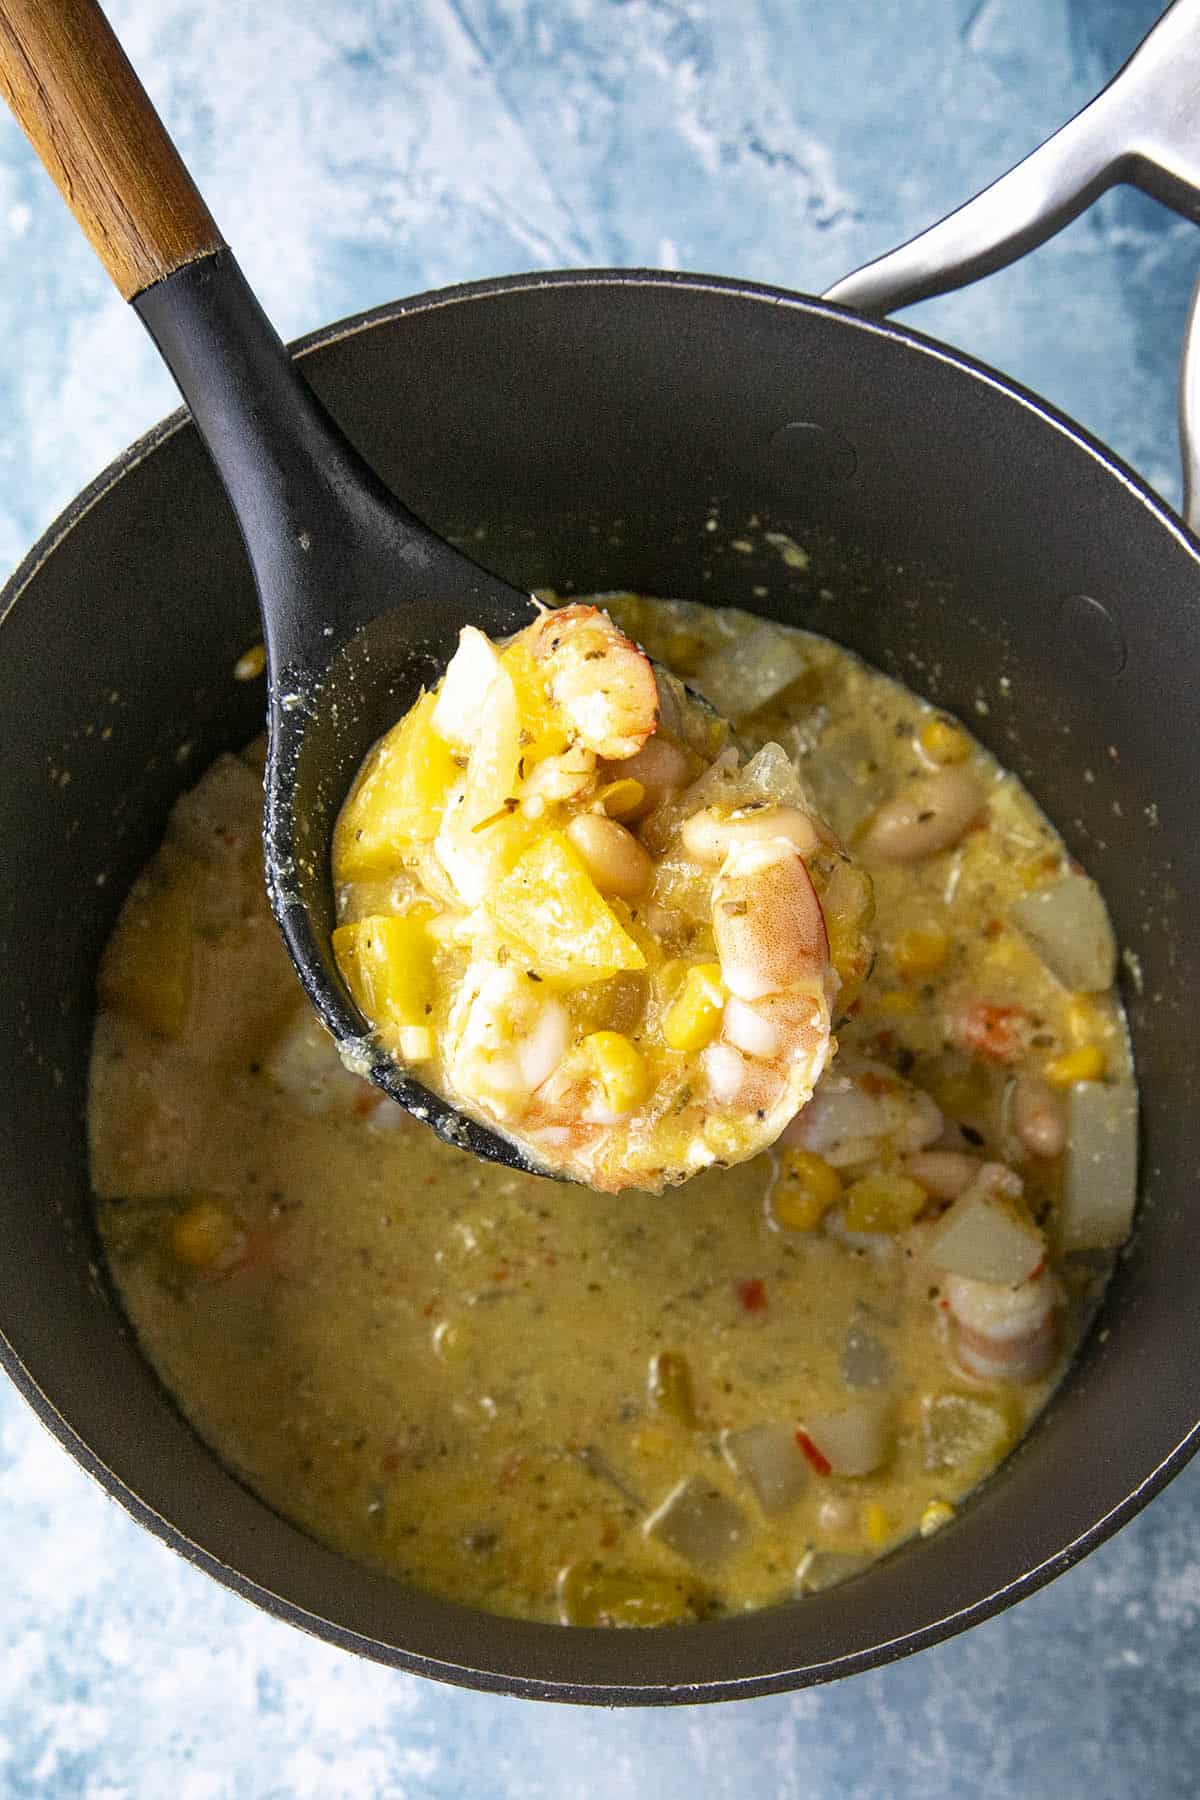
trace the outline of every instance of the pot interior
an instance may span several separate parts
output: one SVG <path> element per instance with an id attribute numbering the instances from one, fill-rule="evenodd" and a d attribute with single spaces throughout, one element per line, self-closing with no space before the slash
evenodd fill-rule
<path id="1" fill-rule="evenodd" d="M 340 1644 L 448 1679 L 571 1700 L 692 1700 L 796 1685 L 885 1660 L 960 1627 L 1066 1565 L 1180 1465 L 1197 1423 L 1199 1251 L 1189 1218 L 1197 1163 L 1197 920 L 1200 848 L 1188 807 L 1193 672 L 1200 664 L 1197 558 L 1184 532 L 1136 481 L 1046 409 L 936 346 L 807 301 L 690 278 L 568 276 L 493 284 L 382 312 L 313 340 L 305 370 L 351 436 L 413 508 L 514 584 L 568 593 L 623 588 L 743 607 L 831 635 L 955 713 L 1027 783 L 1106 894 L 1126 955 L 1125 986 L 1144 1106 L 1143 1208 L 1102 1317 L 1064 1388 L 1030 1438 L 954 1524 L 838 1591 L 744 1618 L 644 1634 L 567 1631 L 481 1616 L 403 1589 L 308 1540 L 236 1483 L 186 1425 L 142 1358 L 99 1267 L 84 1153 L 86 1073 L 96 960 L 131 878 L 159 838 L 170 803 L 219 750 L 240 746 L 261 728 L 262 686 L 232 680 L 233 661 L 260 636 L 252 588 L 225 501 L 190 426 L 153 434 L 76 504 L 10 584 L 0 638 L 6 777 L 0 795 L 1 1078 L 10 1100 L 0 1119 L 0 1346 L 7 1365 L 52 1428 L 138 1516 L 237 1589 Z"/>

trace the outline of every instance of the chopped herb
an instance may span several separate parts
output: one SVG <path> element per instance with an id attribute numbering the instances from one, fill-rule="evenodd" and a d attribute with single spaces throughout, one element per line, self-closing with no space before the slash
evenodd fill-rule
<path id="1" fill-rule="evenodd" d="M 500 808 L 493 814 L 475 824 L 471 829 L 474 834 L 488 828 L 513 813 L 519 804 L 515 798 L 510 797 L 505 800 Z"/>

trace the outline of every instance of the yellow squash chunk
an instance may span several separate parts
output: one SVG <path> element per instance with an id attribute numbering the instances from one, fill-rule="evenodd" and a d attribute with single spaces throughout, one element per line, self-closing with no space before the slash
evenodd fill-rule
<path id="1" fill-rule="evenodd" d="M 509 874 L 484 897 L 484 907 L 496 924 L 526 947 L 530 965 L 541 975 L 586 984 L 625 971 L 645 968 L 645 957 L 603 898 L 562 832 L 551 831 L 525 851 Z"/>
<path id="2" fill-rule="evenodd" d="M 596 1563 L 576 1563 L 561 1571 L 558 1582 L 559 1619 L 566 1625 L 618 1628 L 664 1626 L 702 1616 L 703 1604 L 699 1592 L 687 1577 L 610 1569 Z"/>
<path id="3" fill-rule="evenodd" d="M 339 884 L 398 869 L 411 846 L 431 840 L 437 834 L 449 789 L 462 774 L 450 749 L 431 726 L 435 695 L 424 693 L 413 709 L 373 749 L 340 813 L 334 833 L 333 873 Z"/>
<path id="4" fill-rule="evenodd" d="M 542 672 L 530 651 L 524 644 L 515 643 L 503 652 L 500 660 L 512 683 L 519 715 L 522 735 L 521 753 L 526 770 L 546 757 L 561 754 L 569 745 L 571 736 L 562 717 L 549 698 Z"/>
<path id="5" fill-rule="evenodd" d="M 135 889 L 106 948 L 99 975 L 99 993 L 102 1004 L 137 1021 L 143 1028 L 169 1038 L 178 1037 L 184 1029 L 192 990 L 194 917 L 191 889 L 178 883 L 162 889 Z"/>
<path id="6" fill-rule="evenodd" d="M 423 921 L 409 917 L 375 916 L 336 929 L 332 941 L 336 962 L 359 1008 L 370 1021 L 384 1032 L 427 1026 L 434 996 L 433 943 Z"/>
<path id="7" fill-rule="evenodd" d="M 478 905 L 490 887 L 513 868 L 519 857 L 537 835 L 537 825 L 518 811 L 501 809 L 472 828 L 457 820 L 450 822 L 436 841 L 436 855 L 451 881 L 460 901 L 470 907 Z"/>

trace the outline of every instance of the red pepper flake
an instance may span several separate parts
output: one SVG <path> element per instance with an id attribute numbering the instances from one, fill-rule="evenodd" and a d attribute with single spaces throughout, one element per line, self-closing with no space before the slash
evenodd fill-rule
<path id="1" fill-rule="evenodd" d="M 832 1472 L 832 1466 L 828 1459 L 823 1455 L 805 1431 L 798 1429 L 795 1434 L 797 1445 L 816 1473 L 821 1476 L 829 1476 Z"/>
<path id="2" fill-rule="evenodd" d="M 992 918 L 983 926 L 983 935 L 991 940 L 1000 936 L 1004 929 L 1003 923 L 1000 919 Z"/>
<path id="3" fill-rule="evenodd" d="M 766 1310 L 768 1303 L 765 1285 L 761 1278 L 753 1277 L 736 1282 L 736 1290 L 740 1303 L 747 1312 L 760 1312 Z"/>

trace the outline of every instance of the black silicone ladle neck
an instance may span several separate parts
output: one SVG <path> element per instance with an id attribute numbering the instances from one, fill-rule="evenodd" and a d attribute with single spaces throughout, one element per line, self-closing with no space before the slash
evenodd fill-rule
<path id="1" fill-rule="evenodd" d="M 333 960 L 330 939 L 336 921 L 329 859 L 333 825 L 355 771 L 371 745 L 439 675 L 467 622 L 499 637 L 516 631 L 531 618 L 531 599 L 485 571 L 423 525 L 376 476 L 321 405 L 278 337 L 227 248 L 176 271 L 138 296 L 134 305 L 176 379 L 224 485 L 241 531 L 257 586 L 268 654 L 269 734 L 264 841 L 267 887 L 273 911 L 310 1000 L 353 1064 L 449 1140 L 478 1154 L 518 1166 L 530 1166 L 511 1143 L 461 1115 L 372 1046 Z"/>
<path id="2" fill-rule="evenodd" d="M 462 594 L 482 630 L 511 629 L 528 618 L 528 599 L 485 571 L 429 530 L 383 484 L 319 402 L 272 326 L 229 249 L 221 248 L 146 289 L 132 302 L 177 383 L 218 471 L 241 530 L 260 598 L 269 660 L 278 687 L 292 681 L 301 692 L 325 674 L 337 650 L 387 607 L 407 608 L 413 641 L 441 633 L 440 600 Z"/>

